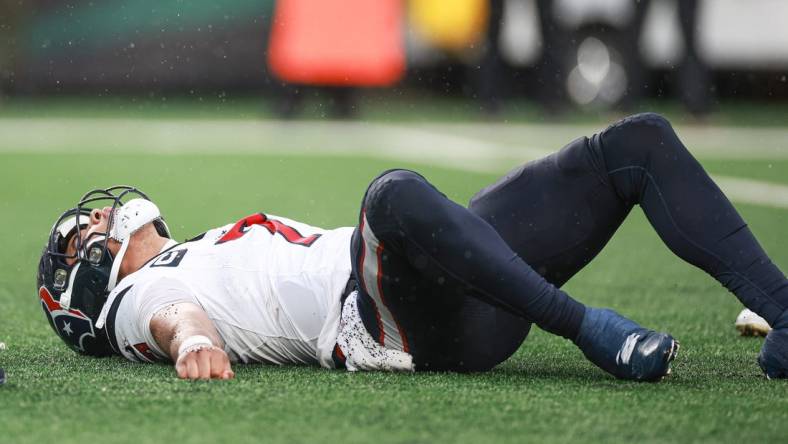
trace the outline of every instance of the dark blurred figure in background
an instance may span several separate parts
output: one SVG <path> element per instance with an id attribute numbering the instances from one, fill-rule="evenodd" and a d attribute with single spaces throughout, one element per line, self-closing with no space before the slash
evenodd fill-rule
<path id="1" fill-rule="evenodd" d="M 618 57 L 615 61 L 622 64 L 626 73 L 625 86 L 620 99 L 610 104 L 620 109 L 629 110 L 652 88 L 645 68 L 643 51 L 641 46 L 647 13 L 652 2 L 648 0 L 632 0 L 630 17 L 623 23 L 613 26 L 602 21 L 582 24 L 576 29 L 563 24 L 554 0 L 536 0 L 543 42 L 540 61 L 536 69 L 536 97 L 549 112 L 561 112 L 569 103 L 567 80 L 571 77 L 570 71 L 580 62 L 573 59 L 581 56 L 583 42 L 590 37 L 600 39 Z M 699 0 L 676 0 L 680 24 L 681 39 L 684 49 L 684 55 L 675 71 L 675 75 L 679 98 L 690 112 L 697 115 L 710 111 L 712 98 L 711 89 L 713 83 L 709 71 L 698 51 L 698 31 L 700 4 Z"/>
<path id="2" fill-rule="evenodd" d="M 640 48 L 640 39 L 646 14 L 650 0 L 634 0 L 634 8 L 633 17 L 623 30 L 622 46 L 624 51 L 628 53 L 625 57 L 625 60 L 631 60 L 631 65 L 628 70 L 629 79 L 625 95 L 620 105 L 622 109 L 632 109 L 638 100 L 642 98 L 648 86 L 646 82 L 644 68 Z"/>
<path id="3" fill-rule="evenodd" d="M 503 78 L 503 63 L 500 45 L 500 37 L 504 16 L 504 0 L 489 0 L 489 21 L 484 42 L 484 49 L 479 69 L 477 81 L 478 96 L 482 112 L 488 116 L 498 116 L 501 112 L 503 96 L 506 87 L 502 84 Z"/>
<path id="4" fill-rule="evenodd" d="M 537 94 L 536 98 L 549 113 L 561 113 L 569 103 L 566 82 L 569 75 L 566 71 L 574 65 L 574 61 L 570 62 L 566 59 L 576 57 L 576 47 L 587 33 L 594 35 L 605 35 L 616 42 L 622 53 L 621 57 L 627 64 L 627 76 L 626 89 L 623 97 L 617 106 L 624 109 L 631 109 L 642 96 L 647 86 L 639 48 L 640 36 L 649 3 L 649 0 L 634 0 L 633 13 L 631 19 L 619 29 L 601 25 L 592 25 L 590 29 L 567 29 L 557 18 L 553 0 L 536 0 L 543 43 L 540 60 L 536 70 Z"/>
<path id="5" fill-rule="evenodd" d="M 700 5 L 698 0 L 677 0 L 682 31 L 682 35 L 685 49 L 684 58 L 678 70 L 679 97 L 687 110 L 696 115 L 705 114 L 711 111 L 713 98 L 712 77 L 707 67 L 699 55 L 698 50 L 697 34 Z"/>
<path id="6" fill-rule="evenodd" d="M 540 26 L 542 34 L 542 47 L 540 60 L 536 69 L 537 99 L 548 112 L 560 112 L 567 100 L 563 83 L 564 75 L 561 70 L 563 63 L 562 59 L 567 52 L 567 42 L 563 31 L 553 16 L 553 0 L 536 0 Z"/>

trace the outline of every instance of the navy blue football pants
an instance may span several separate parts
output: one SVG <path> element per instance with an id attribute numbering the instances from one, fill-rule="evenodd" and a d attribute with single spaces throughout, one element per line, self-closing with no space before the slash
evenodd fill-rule
<path id="1" fill-rule="evenodd" d="M 473 196 L 468 209 L 449 200 L 420 175 L 408 170 L 391 170 L 380 175 L 370 185 L 363 199 L 359 224 L 352 241 L 353 272 L 360 286 L 359 308 L 366 328 L 382 345 L 412 353 L 418 370 L 480 371 L 490 369 L 515 353 L 528 333 L 532 322 L 546 330 L 574 341 L 586 308 L 558 288 L 590 262 L 608 241 L 635 204 L 639 204 L 662 240 L 677 256 L 709 273 L 738 297 L 742 303 L 772 323 L 788 306 L 788 282 L 782 272 L 772 263 L 736 210 L 680 141 L 668 122 L 657 114 L 640 114 L 620 121 L 592 137 L 576 139 L 558 152 L 520 167 Z"/>

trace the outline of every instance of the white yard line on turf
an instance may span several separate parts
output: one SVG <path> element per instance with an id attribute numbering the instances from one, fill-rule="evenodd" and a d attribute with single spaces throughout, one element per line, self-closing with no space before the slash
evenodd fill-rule
<path id="1" fill-rule="evenodd" d="M 25 152 L 190 153 L 213 154 L 236 153 L 281 153 L 303 155 L 363 155 L 489 173 L 500 173 L 517 164 L 549 154 L 577 136 L 591 134 L 601 128 L 584 125 L 473 123 L 434 123 L 396 124 L 356 122 L 221 120 L 39 118 L 27 119 L 0 119 L 0 152 Z M 683 126 L 676 129 L 687 146 L 701 159 L 788 159 L 788 128 L 766 128 Z M 788 186 L 749 179 L 714 176 L 720 187 L 735 201 L 788 209 Z"/>
<path id="2" fill-rule="evenodd" d="M 772 207 L 788 209 L 788 186 L 777 184 L 747 179 L 724 176 L 712 175 L 713 179 L 728 197 L 732 201 Z"/>

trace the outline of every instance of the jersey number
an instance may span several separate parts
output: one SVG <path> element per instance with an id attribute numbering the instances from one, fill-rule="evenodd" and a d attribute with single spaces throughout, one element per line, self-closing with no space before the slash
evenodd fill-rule
<path id="1" fill-rule="evenodd" d="M 270 219 L 265 215 L 261 213 L 257 213 L 240 220 L 225 234 L 215 243 L 220 244 L 240 238 L 248 231 L 248 227 L 255 225 L 259 225 L 265 227 L 272 235 L 277 233 L 290 243 L 307 247 L 311 246 L 321 235 L 319 234 L 314 234 L 307 237 L 303 236 L 294 228 L 274 219 Z"/>
<path id="2" fill-rule="evenodd" d="M 187 252 L 187 249 L 176 250 L 168 251 L 164 253 L 159 256 L 151 263 L 150 267 L 177 267 Z"/>

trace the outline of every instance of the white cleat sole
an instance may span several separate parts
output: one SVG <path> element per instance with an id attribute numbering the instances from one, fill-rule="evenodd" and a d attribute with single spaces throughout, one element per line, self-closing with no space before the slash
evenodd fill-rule
<path id="1" fill-rule="evenodd" d="M 760 316 L 750 310 L 745 308 L 740 313 L 737 317 L 734 325 L 741 335 L 742 336 L 760 336 L 765 337 L 771 330 L 770 325 Z"/>

